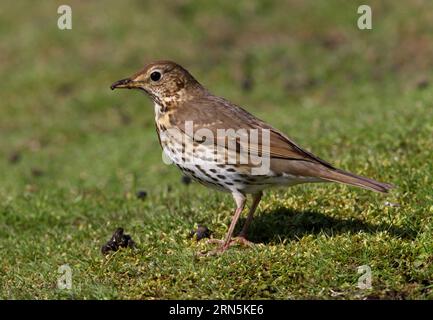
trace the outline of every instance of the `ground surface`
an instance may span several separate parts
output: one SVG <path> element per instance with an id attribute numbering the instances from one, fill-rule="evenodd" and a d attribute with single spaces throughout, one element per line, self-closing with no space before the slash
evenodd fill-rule
<path id="1" fill-rule="evenodd" d="M 269 298 L 286 299 L 433 298 L 433 87 L 431 82 L 433 62 L 433 3 L 429 1 L 409 1 L 400 8 L 392 1 L 371 1 L 374 30 L 362 31 L 356 27 L 358 1 L 309 1 L 292 0 L 283 5 L 281 1 L 229 1 L 219 5 L 213 2 L 175 1 L 166 6 L 157 1 L 69 2 L 73 11 L 73 30 L 58 31 L 56 2 L 15 1 L 2 4 L 0 26 L 0 233 L 0 298 L 161 299 L 182 298 Z M 152 104 L 139 92 L 108 90 L 112 82 L 136 72 L 145 62 L 166 57 L 185 65 L 209 90 L 231 99 L 288 134 L 295 141 L 337 166 L 398 186 L 387 196 L 334 184 L 302 186 L 267 192 L 251 228 L 251 239 L 258 244 L 254 249 L 233 248 L 220 257 L 198 258 L 195 254 L 212 246 L 189 239 L 189 232 L 201 223 L 209 227 L 217 239 L 224 236 L 234 208 L 230 195 L 219 194 L 195 184 L 183 185 L 175 167 L 164 165 L 154 129 Z M 138 244 L 135 250 L 125 249 L 104 257 L 99 250 L 119 226 Z M 72 290 L 57 289 L 58 267 L 66 263 L 72 268 Z M 367 264 L 372 270 L 372 289 L 359 290 L 357 268 Z M 148 191 L 146 199 L 140 200 L 134 195 L 141 190 Z"/>

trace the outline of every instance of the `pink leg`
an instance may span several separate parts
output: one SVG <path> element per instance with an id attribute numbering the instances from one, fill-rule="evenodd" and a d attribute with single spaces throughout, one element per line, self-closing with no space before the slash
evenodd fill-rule
<path id="1" fill-rule="evenodd" d="M 212 255 L 223 252 L 229 248 L 233 244 L 237 243 L 248 246 L 252 246 L 254 244 L 246 239 L 247 231 L 252 220 L 255 212 L 260 202 L 263 192 L 258 193 L 253 195 L 253 202 L 251 207 L 247 218 L 241 232 L 238 237 L 233 238 L 233 232 L 242 211 L 245 205 L 246 200 L 245 196 L 237 194 L 233 195 L 237 205 L 237 209 L 236 210 L 225 239 L 226 240 L 210 239 L 209 242 L 212 243 L 217 243 L 221 246 L 216 250 L 210 252 L 205 255 Z"/>
<path id="2" fill-rule="evenodd" d="M 255 212 L 261 200 L 263 194 L 261 190 L 259 193 L 253 195 L 253 202 L 246 220 L 242 229 L 239 235 L 239 237 L 244 238 L 246 238 L 248 229 L 251 223 Z"/>
<path id="3" fill-rule="evenodd" d="M 223 251 L 227 249 L 228 248 L 231 241 L 234 230 L 241 213 L 243 210 L 245 206 L 246 198 L 244 195 L 240 194 L 233 194 L 237 207 L 225 239 L 225 241 L 223 245 Z"/>
<path id="4" fill-rule="evenodd" d="M 221 253 L 228 249 L 233 242 L 232 241 L 232 236 L 236 225 L 241 213 L 243 210 L 245 206 L 246 201 L 246 197 L 239 193 L 235 193 L 237 194 L 233 194 L 234 199 L 236 203 L 237 207 L 225 239 L 226 240 L 211 239 L 207 242 L 212 243 L 216 243 L 221 244 L 219 248 L 206 254 L 201 254 L 204 255 L 213 255 L 219 253 Z"/>

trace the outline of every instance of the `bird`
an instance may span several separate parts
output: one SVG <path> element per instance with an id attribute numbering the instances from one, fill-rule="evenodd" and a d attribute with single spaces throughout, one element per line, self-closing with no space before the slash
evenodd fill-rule
<path id="1" fill-rule="evenodd" d="M 150 63 L 131 76 L 115 82 L 111 85 L 111 89 L 134 89 L 142 91 L 153 101 L 156 131 L 164 154 L 173 163 L 187 176 L 207 187 L 232 194 L 236 207 L 234 214 L 224 239 L 210 239 L 219 246 L 210 253 L 222 253 L 235 244 L 250 246 L 254 244 L 248 240 L 248 230 L 256 210 L 262 198 L 264 190 L 273 187 L 287 187 L 303 183 L 334 182 L 362 188 L 387 194 L 393 185 L 354 174 L 337 168 L 301 147 L 282 132 L 256 117 L 245 109 L 221 97 L 214 95 L 195 79 L 189 71 L 173 61 L 162 60 Z M 247 199 L 251 194 L 252 200 L 247 217 L 238 236 L 233 237 L 235 227 L 246 205 Z"/>

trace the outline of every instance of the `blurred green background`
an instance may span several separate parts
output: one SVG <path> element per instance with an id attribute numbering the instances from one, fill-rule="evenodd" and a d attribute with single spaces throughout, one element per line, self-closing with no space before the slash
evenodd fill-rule
<path id="1" fill-rule="evenodd" d="M 73 1 L 3 1 L 0 7 L 0 247 L 0 298 L 9 298 L 367 298 L 432 298 L 433 166 L 431 160 L 433 144 L 432 74 L 433 58 L 433 3 L 429 1 L 300 1 Z M 188 233 L 198 223 L 207 224 L 217 238 L 224 236 L 233 208 L 231 197 L 194 185 L 184 186 L 176 168 L 164 165 L 154 127 L 153 105 L 141 92 L 108 90 L 111 83 L 138 71 L 145 63 L 162 59 L 174 60 L 189 70 L 209 90 L 234 102 L 282 130 L 301 145 L 339 167 L 398 185 L 390 197 L 335 185 L 302 186 L 268 193 L 252 228 L 252 240 L 266 244 L 253 250 L 233 249 L 221 257 L 197 260 L 194 254 L 207 245 L 188 239 Z M 117 226 L 123 226 L 138 244 L 138 250 L 121 250 L 106 259 L 98 251 Z M 57 268 L 67 262 L 75 273 L 73 290 L 56 289 Z M 369 264 L 373 271 L 373 290 L 357 289 L 357 266 Z M 57 7 L 65 2 L 72 8 L 72 30 L 57 29 Z M 373 30 L 358 30 L 358 8 L 362 3 L 372 6 Z M 136 199 L 135 192 L 146 189 L 148 196 L 144 202 Z"/>

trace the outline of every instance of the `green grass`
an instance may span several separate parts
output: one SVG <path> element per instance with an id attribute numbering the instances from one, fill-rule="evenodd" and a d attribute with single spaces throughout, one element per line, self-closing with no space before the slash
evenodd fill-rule
<path id="1" fill-rule="evenodd" d="M 243 1 L 209 2 L 177 1 L 164 5 L 160 1 L 96 2 L 69 1 L 73 11 L 73 31 L 57 30 L 57 6 L 63 3 L 22 1 L 9 2 L 0 8 L 0 74 L 0 284 L 0 298 L 7 299 L 200 299 L 216 298 L 335 299 L 350 298 L 433 299 L 433 279 L 433 90 L 431 84 L 433 62 L 432 1 L 413 1 L 399 7 L 394 1 L 372 1 L 373 31 L 363 31 L 356 29 L 357 7 L 366 1 L 290 1 L 285 4 L 278 1 Z M 167 57 L 184 65 L 210 90 L 241 105 L 288 134 L 295 141 L 339 167 L 397 185 L 389 196 L 332 184 L 303 186 L 267 191 L 251 227 L 251 239 L 259 244 L 254 249 L 233 248 L 221 256 L 198 258 L 195 254 L 212 246 L 188 238 L 189 232 L 198 224 L 207 225 L 218 239 L 225 235 L 234 207 L 231 197 L 196 185 L 184 186 L 176 168 L 164 165 L 154 128 L 152 103 L 138 92 L 109 90 L 109 84 L 138 70 L 146 62 Z M 119 225 L 137 242 L 136 250 L 124 249 L 103 258 L 100 249 Z M 57 289 L 58 267 L 65 263 L 72 268 L 73 289 Z M 372 271 L 372 290 L 358 290 L 358 266 L 369 265 Z M 143 189 L 149 193 L 145 201 L 136 200 L 135 192 Z M 253 81 L 250 91 L 243 88 L 244 81 Z"/>

